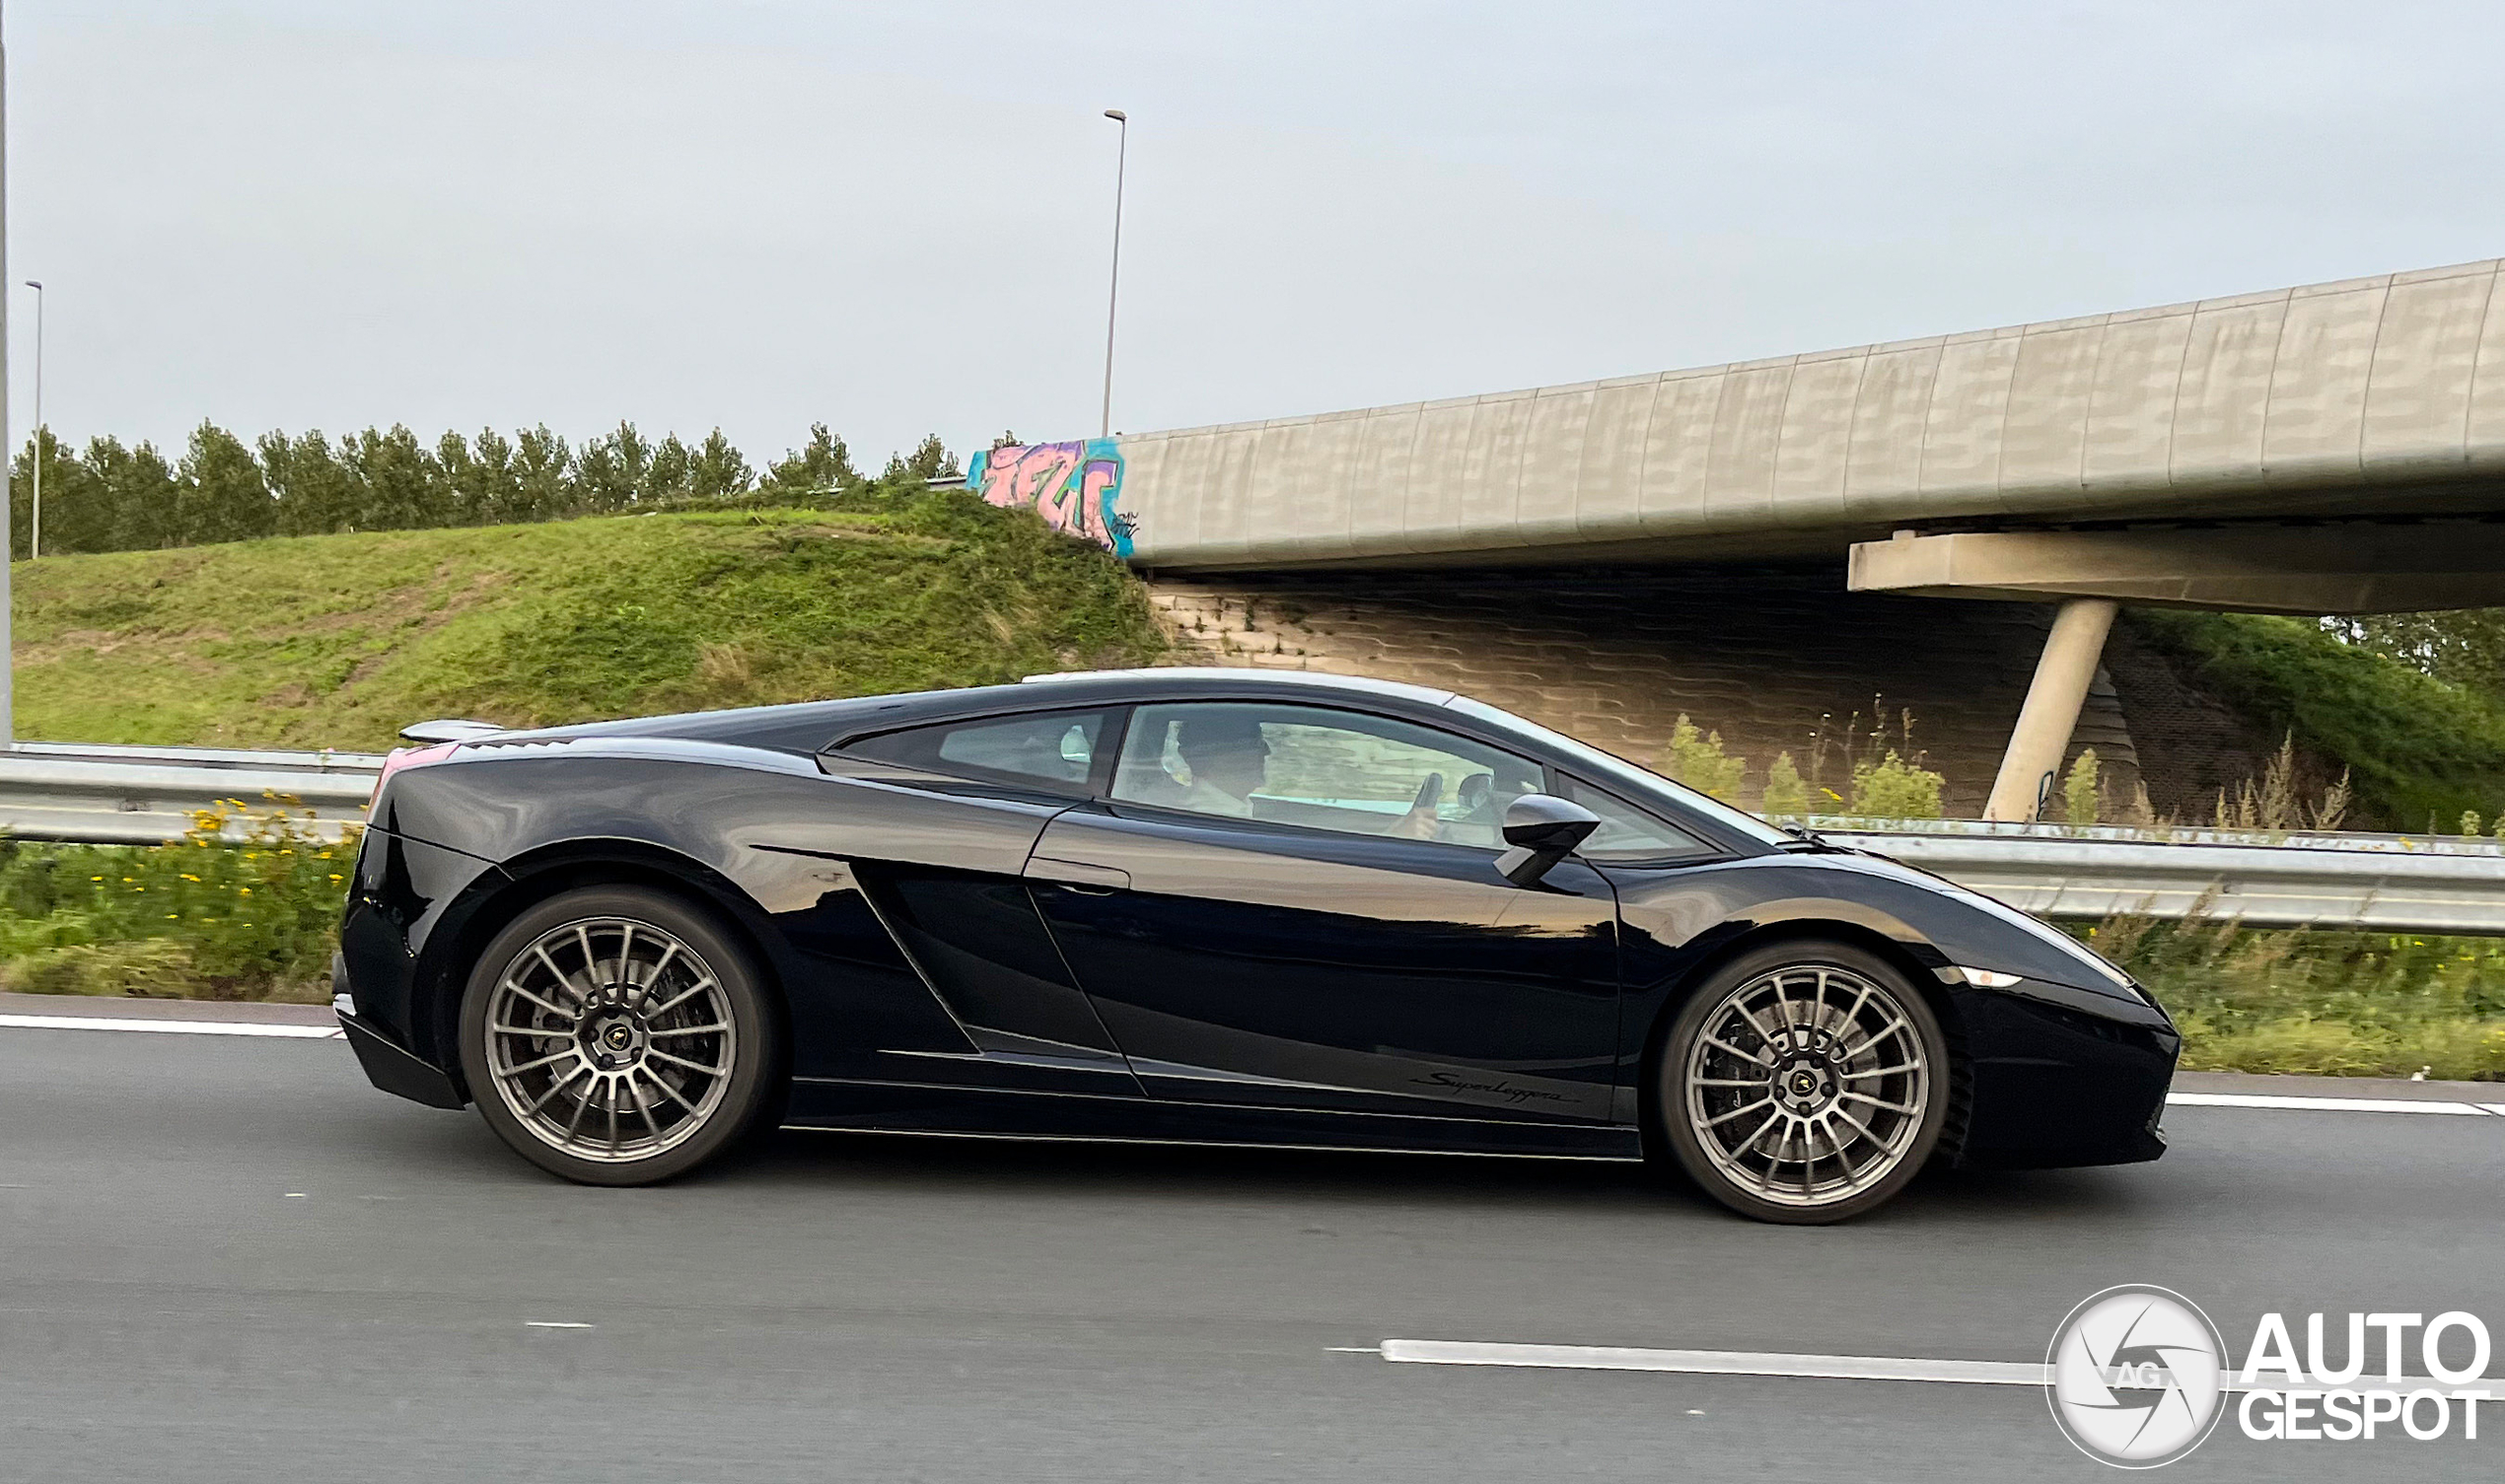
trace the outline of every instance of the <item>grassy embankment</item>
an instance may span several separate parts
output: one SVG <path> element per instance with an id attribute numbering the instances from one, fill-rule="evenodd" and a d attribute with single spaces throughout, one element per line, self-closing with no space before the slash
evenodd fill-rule
<path id="1" fill-rule="evenodd" d="M 2309 621 L 2263 615 L 2142 609 L 2127 615 L 2135 633 L 2170 655 L 2192 679 L 2274 739 L 2288 735 L 2303 749 L 2348 771 L 2361 814 L 2392 828 L 2455 833 L 2467 812 L 2491 821 L 2505 817 L 2505 706 L 2486 693 L 2440 681 L 2380 654 L 2344 642 Z"/>
<path id="2" fill-rule="evenodd" d="M 16 566 L 18 725 L 26 738 L 97 742 L 385 749 L 400 726 L 428 717 L 475 717 L 518 726 L 1009 680 L 1035 671 L 1144 663 L 1165 649 L 1138 586 L 1110 555 L 957 492 L 856 510 L 778 510 L 602 518 L 554 524 L 284 538 L 158 551 L 48 558 Z M 195 842 L 152 850 L 0 844 L 0 987 L 56 992 L 320 998 L 347 857 L 277 822 L 244 848 Z"/>
<path id="3" fill-rule="evenodd" d="M 791 510 L 609 517 L 540 525 L 277 538 L 229 544 L 43 559 L 16 566 L 17 718 L 22 737 L 89 742 L 383 750 L 413 720 L 460 715 L 520 726 L 1004 680 L 1038 671 L 1145 661 L 1163 648 L 1138 586 L 1111 556 L 960 493 L 944 492 L 874 512 Z"/>

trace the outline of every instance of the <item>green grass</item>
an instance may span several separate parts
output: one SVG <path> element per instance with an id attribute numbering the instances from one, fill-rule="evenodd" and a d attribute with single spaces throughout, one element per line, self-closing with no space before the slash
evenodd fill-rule
<path id="1" fill-rule="evenodd" d="M 2349 768 L 2360 810 L 2347 826 L 2422 830 L 2431 815 L 2449 833 L 2467 810 L 2492 817 L 2505 808 L 2505 708 L 2483 694 L 2436 680 L 2393 659 L 2342 641 L 2311 622 L 2254 614 L 2137 609 L 2129 617 L 2136 631 L 2188 667 L 2194 678 L 2275 739 L 2291 732 L 2300 745 Z"/>
<path id="2" fill-rule="evenodd" d="M 2150 987 L 2183 1031 L 2185 1069 L 2301 1074 L 2505 1080 L 2505 941 L 2313 930 L 2246 930 L 2224 921 L 2118 918 L 2077 932 Z"/>
<path id="3" fill-rule="evenodd" d="M 203 813 L 187 840 L 158 847 L 33 845 L 0 838 L 0 988 L 35 993 L 320 1002 L 328 999 L 327 966 L 356 850 L 355 838 L 330 843 L 313 834 L 285 810 L 265 805 L 252 815 L 249 839 L 229 844 L 219 832 L 241 809 Z"/>
<path id="4" fill-rule="evenodd" d="M 169 550 L 53 557 L 15 566 L 18 732 L 29 740 L 384 749 L 409 722 L 460 715 L 519 726 L 1004 681 L 1032 671 L 1149 662 L 1165 649 L 1138 585 L 1111 555 L 961 492 L 942 491 L 853 510 L 771 510 L 611 517 L 537 525 L 278 538 Z"/>

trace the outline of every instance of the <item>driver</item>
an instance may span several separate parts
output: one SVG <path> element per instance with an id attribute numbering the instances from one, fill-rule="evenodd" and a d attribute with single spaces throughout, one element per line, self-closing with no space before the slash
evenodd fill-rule
<path id="1" fill-rule="evenodd" d="M 1459 817 L 1444 822 L 1436 837 L 1456 843 L 1485 846 L 1497 845 L 1503 809 L 1519 797 L 1540 791 L 1540 780 L 1521 763 L 1499 764 L 1503 778 L 1487 772 L 1474 773 L 1465 778 L 1458 792 Z"/>
<path id="2" fill-rule="evenodd" d="M 1190 778 L 1176 806 L 1204 813 L 1241 817 L 1252 814 L 1251 797 L 1264 786 L 1269 749 L 1258 722 L 1254 717 L 1224 714 L 1194 717 L 1181 723 L 1176 739 L 1176 752 L 1189 768 Z"/>

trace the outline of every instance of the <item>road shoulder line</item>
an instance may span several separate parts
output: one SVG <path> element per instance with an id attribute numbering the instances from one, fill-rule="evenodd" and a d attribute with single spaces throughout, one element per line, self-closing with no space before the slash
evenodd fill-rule
<path id="1" fill-rule="evenodd" d="M 88 1017 L 0 1014 L 0 1028 L 122 1031 L 313 1039 L 342 1039 L 345 1032 L 334 1026 L 209 1021 L 189 1021 L 117 1017 Z"/>
<path id="2" fill-rule="evenodd" d="M 1385 1361 L 1403 1364 L 1622 1371 L 1821 1379 L 1897 1380 L 1967 1384 L 2044 1386 L 2052 1379 L 2048 1364 L 1965 1360 L 1404 1339 L 1382 1340 L 1378 1352 Z M 2275 1376 L 2245 1382 L 2232 1367 L 2222 1368 L 2221 1384 L 2226 1391 L 2326 1392 L 2339 1387 L 2321 1381 L 2289 1382 Z M 2363 1382 L 2401 1390 L 2442 1386 L 2456 1396 L 2464 1395 L 2459 1385 L 2422 1377 Z M 2501 1384 L 2491 1378 L 2475 1381 L 2484 1388 Z M 2495 1400 L 2497 1391 L 2483 1388 L 2484 1399 Z M 1336 1350 L 1360 1350 L 1365 1347 L 1331 1347 Z"/>
<path id="3" fill-rule="evenodd" d="M 2183 1092 L 2171 1092 L 2167 1099 L 2169 1106 L 2201 1106 L 2319 1111 L 2333 1111 L 2491 1116 L 2496 1110 L 2492 1105 L 2437 1099 L 2338 1097 Z"/>

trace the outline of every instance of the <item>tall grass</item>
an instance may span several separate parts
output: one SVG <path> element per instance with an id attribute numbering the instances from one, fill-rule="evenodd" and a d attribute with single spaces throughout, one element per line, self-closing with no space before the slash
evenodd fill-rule
<path id="1" fill-rule="evenodd" d="M 2251 931 L 2230 920 L 2197 916 L 2177 922 L 2123 915 L 2073 931 L 2149 986 L 2183 1030 L 2185 1068 L 2275 1073 L 2490 1080 L 2505 1078 L 2505 940 L 2295 929 Z"/>

